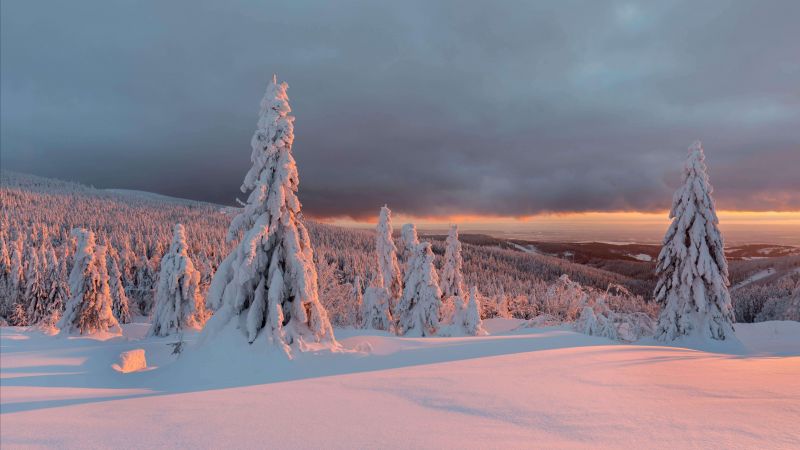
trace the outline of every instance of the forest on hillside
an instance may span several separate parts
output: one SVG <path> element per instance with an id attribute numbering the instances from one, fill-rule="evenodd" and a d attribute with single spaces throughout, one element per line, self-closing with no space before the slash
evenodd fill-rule
<path id="1" fill-rule="evenodd" d="M 72 267 L 75 243 L 70 234 L 71 229 L 81 227 L 95 231 L 98 241 L 108 247 L 108 264 L 118 279 L 112 279 L 112 296 L 123 297 L 128 301 L 131 314 L 147 316 L 152 313 L 161 259 L 169 247 L 174 223 L 184 224 L 189 254 L 200 275 L 199 286 L 201 295 L 205 295 L 216 269 L 233 244 L 224 238 L 235 208 L 130 191 L 104 190 L 69 182 L 4 171 L 1 176 L 0 201 L 3 207 L 0 217 L 0 287 L 3 291 L 0 315 L 10 322 L 23 323 L 55 319 L 38 317 L 30 310 L 37 296 L 54 296 L 60 310 L 69 297 L 67 277 Z M 463 245 L 463 268 L 465 285 L 478 287 L 482 318 L 502 316 L 529 319 L 545 313 L 565 319 L 576 319 L 578 305 L 564 299 L 562 274 L 588 289 L 613 293 L 612 308 L 621 312 L 641 312 L 655 318 L 658 308 L 651 299 L 652 281 L 573 263 L 556 257 L 525 252 L 508 245 L 500 245 L 493 239 L 465 238 Z M 349 229 L 306 220 L 314 247 L 321 300 L 335 326 L 358 326 L 363 292 L 376 281 L 375 233 L 369 230 Z M 749 322 L 781 318 L 781 304 L 788 299 L 800 273 L 796 272 L 768 284 L 754 283 L 732 292 L 737 321 Z M 776 264 L 791 268 L 800 267 L 800 258 L 791 256 L 769 261 L 734 261 L 731 265 L 731 278 L 738 281 Z M 436 268 L 441 272 L 445 248 L 445 236 L 430 235 Z M 17 273 L 18 281 L 12 286 L 11 273 Z"/>

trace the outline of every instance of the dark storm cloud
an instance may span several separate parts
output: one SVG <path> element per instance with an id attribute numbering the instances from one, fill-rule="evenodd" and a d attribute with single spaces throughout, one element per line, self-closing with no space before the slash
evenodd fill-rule
<path id="1" fill-rule="evenodd" d="M 720 208 L 800 210 L 800 59 L 800 2 L 463 2 L 32 2 L 13 0 L 2 3 L 2 156 L 3 167 L 108 186 L 134 188 L 230 204 L 249 164 L 249 143 L 266 80 L 274 72 L 288 82 L 296 120 L 295 152 L 301 174 L 301 197 L 308 213 L 319 216 L 372 216 L 383 202 L 404 213 L 423 215 L 466 214 L 525 215 L 542 211 L 666 209 L 677 182 L 686 147 L 696 138 L 703 138 Z"/>

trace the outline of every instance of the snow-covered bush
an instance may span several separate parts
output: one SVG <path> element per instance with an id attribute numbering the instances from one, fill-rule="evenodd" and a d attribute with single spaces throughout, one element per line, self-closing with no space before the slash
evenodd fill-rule
<path id="1" fill-rule="evenodd" d="M 384 287 L 371 286 L 366 289 L 363 299 L 363 319 L 362 328 L 381 330 L 392 332 L 393 328 L 393 322 L 389 307 L 390 297 L 389 291 Z"/>
<path id="2" fill-rule="evenodd" d="M 362 306 L 355 287 L 355 278 L 352 284 L 344 280 L 344 275 L 335 262 L 322 261 L 316 265 L 318 274 L 319 294 L 320 301 L 326 309 L 331 324 L 338 327 L 358 327 L 361 323 L 361 312 Z"/>
<path id="3" fill-rule="evenodd" d="M 656 338 L 663 341 L 671 341 L 686 336 L 694 336 L 706 339 L 718 340 L 735 339 L 733 324 L 734 319 L 728 287 L 728 272 L 722 236 L 718 228 L 719 223 L 711 195 L 712 189 L 707 173 L 704 154 L 700 142 L 695 142 L 690 148 L 684 171 L 683 184 L 675 193 L 670 214 L 672 222 L 663 240 L 663 247 L 659 255 L 656 270 L 659 279 L 655 291 L 655 298 L 663 307 L 656 330 Z"/>
<path id="4" fill-rule="evenodd" d="M 570 324 L 576 331 L 589 335 L 630 342 L 653 334 L 655 322 L 652 316 L 656 312 L 651 309 L 650 314 L 637 311 L 626 311 L 622 308 L 618 308 L 619 313 L 610 307 L 615 303 L 626 303 L 621 299 L 627 299 L 631 294 L 623 287 L 611 284 L 605 291 L 583 286 L 564 275 L 555 284 L 550 286 L 545 297 L 544 309 L 552 312 L 544 312 L 527 321 L 520 327 L 527 328 L 543 327 Z"/>
<path id="5" fill-rule="evenodd" d="M 588 305 L 583 307 L 582 311 L 575 324 L 576 331 L 592 336 L 605 337 L 614 340 L 618 339 L 617 331 L 613 319 L 610 313 L 606 308 L 598 308 L 599 304 L 596 303 L 594 307 Z M 599 311 L 594 310 L 599 309 Z"/>
<path id="6" fill-rule="evenodd" d="M 800 321 L 800 281 L 798 281 L 792 296 L 786 309 L 785 317 L 787 320 L 791 320 Z"/>
<path id="7" fill-rule="evenodd" d="M 778 297 L 772 297 L 767 300 L 758 314 L 755 318 L 755 322 L 760 322 L 772 320 L 789 320 L 800 321 L 800 281 L 798 281 L 795 288 L 789 295 Z"/>
<path id="8" fill-rule="evenodd" d="M 146 354 L 144 349 L 135 349 L 123 352 L 119 356 L 120 361 L 116 364 L 112 364 L 112 368 L 123 373 L 128 373 L 143 370 L 147 368 Z"/>
<path id="9" fill-rule="evenodd" d="M 540 309 L 541 313 L 553 315 L 563 321 L 575 321 L 582 312 L 583 307 L 589 300 L 589 292 L 579 283 L 572 280 L 564 273 L 554 284 L 549 286 L 546 292 Z"/>

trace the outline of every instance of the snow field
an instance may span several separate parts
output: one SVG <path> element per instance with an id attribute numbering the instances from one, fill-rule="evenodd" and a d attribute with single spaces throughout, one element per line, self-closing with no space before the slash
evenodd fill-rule
<path id="1" fill-rule="evenodd" d="M 202 346 L 187 332 L 187 349 L 178 357 L 171 354 L 171 338 L 145 337 L 147 324 L 123 324 L 124 336 L 106 339 L 50 337 L 37 331 L 3 326 L 0 379 L 1 443 L 3 448 L 222 448 L 620 448 L 797 448 L 800 444 L 797 422 L 800 415 L 800 322 L 770 322 L 736 325 L 743 348 L 734 354 L 666 346 L 624 345 L 570 331 L 567 327 L 519 329 L 519 320 L 491 319 L 484 323 L 491 336 L 452 338 L 403 338 L 372 330 L 337 329 L 343 350 L 299 353 L 291 360 L 264 345 L 240 346 L 241 336 L 223 334 Z M 110 367 L 122 351 L 144 348 L 152 369 L 123 375 Z"/>

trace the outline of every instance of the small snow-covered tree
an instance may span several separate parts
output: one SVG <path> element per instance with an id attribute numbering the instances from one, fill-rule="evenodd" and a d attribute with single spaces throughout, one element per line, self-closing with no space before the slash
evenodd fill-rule
<path id="1" fill-rule="evenodd" d="M 614 341 L 618 339 L 617 329 L 614 320 L 614 314 L 605 307 L 604 303 L 601 302 L 593 306 L 588 304 L 584 306 L 578 318 L 575 323 L 575 330 L 588 335 L 608 338 Z"/>
<path id="2" fill-rule="evenodd" d="M 91 334 L 97 332 L 121 332 L 120 327 L 111 310 L 112 301 L 109 290 L 104 247 L 96 246 L 94 232 L 83 229 L 76 229 L 72 232 L 77 241 L 74 264 L 69 278 L 71 297 L 66 306 L 65 312 L 58 324 L 62 333 L 70 333 Z"/>
<path id="3" fill-rule="evenodd" d="M 129 305 L 129 300 L 124 287 L 123 280 L 123 276 L 120 269 L 118 256 L 112 253 L 108 259 L 109 283 L 110 292 L 112 297 L 112 310 L 115 316 L 121 324 L 126 324 L 131 322 L 131 317 Z"/>
<path id="4" fill-rule="evenodd" d="M 463 321 L 465 330 L 466 333 L 470 335 L 482 335 L 487 333 L 483 328 L 480 314 L 480 306 L 477 293 L 477 287 L 472 285 L 470 292 L 469 300 L 467 303 Z"/>
<path id="5" fill-rule="evenodd" d="M 451 225 L 445 244 L 445 251 L 441 282 L 442 293 L 445 298 L 456 297 L 464 298 L 466 293 L 464 286 L 464 281 L 462 273 L 463 262 L 461 250 L 462 247 L 458 235 L 458 229 L 457 225 Z"/>
<path id="6" fill-rule="evenodd" d="M 329 348 L 338 347 L 326 311 L 319 301 L 316 270 L 313 260 L 313 251 L 308 233 L 300 219 L 301 205 L 297 197 L 299 179 L 292 151 L 294 118 L 290 113 L 286 83 L 278 83 L 274 75 L 262 101 L 257 129 L 252 139 L 252 165 L 243 182 L 242 192 L 251 192 L 243 209 L 230 225 L 228 239 L 232 240 L 243 232 L 242 238 L 232 253 L 219 267 L 209 289 L 208 302 L 217 311 L 208 327 L 211 333 L 231 322 L 242 330 L 251 344 L 261 335 L 290 354 L 293 347 L 303 351 L 312 344 Z"/>
<path id="7" fill-rule="evenodd" d="M 150 313 L 153 307 L 154 291 L 156 284 L 157 273 L 154 269 L 153 262 L 147 256 L 146 252 L 141 252 L 137 261 L 134 275 L 134 283 L 129 289 L 128 296 L 129 300 L 133 300 L 141 313 L 146 315 Z"/>
<path id="8" fill-rule="evenodd" d="M 23 301 L 28 309 L 28 323 L 35 324 L 42 322 L 49 314 L 50 309 L 47 303 L 47 292 L 45 289 L 44 277 L 47 270 L 47 262 L 46 255 L 41 252 L 31 245 L 28 249 L 27 259 L 28 265 L 25 270 L 25 292 L 23 295 Z"/>
<path id="9" fill-rule="evenodd" d="M 463 261 L 461 253 L 461 244 L 458 238 L 458 230 L 457 225 L 452 225 L 445 243 L 445 249 L 441 280 L 440 284 L 442 289 L 443 299 L 442 311 L 440 311 L 442 321 L 446 323 L 453 323 L 454 314 L 461 304 L 466 304 L 466 292 L 462 273 Z"/>
<path id="10" fill-rule="evenodd" d="M 11 260 L 7 242 L 7 236 L 4 229 L 0 229 L 0 317 L 4 317 L 8 314 L 11 304 L 6 302 L 10 302 L 11 293 L 10 286 Z"/>
<path id="11" fill-rule="evenodd" d="M 480 303 L 478 299 L 477 288 L 473 285 L 470 290 L 469 301 L 460 296 L 456 296 L 452 297 L 454 309 L 450 323 L 440 328 L 439 334 L 445 336 L 461 336 L 468 335 L 475 336 L 488 334 L 483 328 L 480 313 Z"/>
<path id="12" fill-rule="evenodd" d="M 0 230 L 0 277 L 6 278 L 10 272 L 10 267 L 11 263 L 9 249 L 8 251 L 7 236 L 5 230 Z"/>
<path id="13" fill-rule="evenodd" d="M 354 278 L 352 285 L 351 294 L 353 309 L 354 310 L 352 314 L 353 318 L 352 322 L 357 328 L 363 321 L 363 313 L 364 309 L 363 296 L 363 285 L 360 276 L 357 274 Z"/>
<path id="14" fill-rule="evenodd" d="M 728 268 L 714 203 L 711 196 L 712 188 L 707 173 L 704 154 L 700 142 L 695 142 L 689 149 L 682 185 L 675 193 L 670 214 L 672 222 L 663 240 L 663 247 L 659 255 L 656 268 L 658 280 L 655 290 L 655 299 L 663 305 L 654 336 L 661 341 L 671 341 L 687 336 L 716 340 L 735 339 L 733 324 L 734 319 L 729 291 Z"/>
<path id="15" fill-rule="evenodd" d="M 54 248 L 50 245 L 47 256 L 47 269 L 45 277 L 45 282 L 48 298 L 47 302 L 48 308 L 48 314 L 45 323 L 53 327 L 60 319 L 63 310 L 70 297 L 68 278 L 69 273 L 66 267 L 66 262 L 63 257 L 60 261 L 57 256 Z"/>
<path id="16" fill-rule="evenodd" d="M 6 300 L 10 306 L 18 304 L 25 309 L 24 305 L 22 302 L 22 296 L 25 285 L 24 270 L 25 272 L 25 260 L 23 254 L 23 239 L 20 234 L 16 241 L 12 243 L 11 247 L 10 268 L 8 278 L 8 297 Z"/>
<path id="17" fill-rule="evenodd" d="M 11 310 L 8 317 L 8 321 L 11 326 L 25 326 L 29 325 L 29 323 L 24 305 L 20 302 L 16 302 L 11 305 Z"/>
<path id="18" fill-rule="evenodd" d="M 393 322 L 389 307 L 390 295 L 387 289 L 382 286 L 371 286 L 366 289 L 363 299 L 363 318 L 362 327 L 368 329 L 372 329 L 388 331 L 392 331 L 393 327 Z"/>
<path id="19" fill-rule="evenodd" d="M 419 242 L 415 225 L 410 223 L 408 224 L 404 224 L 401 230 L 401 234 L 402 246 L 401 253 L 407 261 L 412 255 Z"/>
<path id="20" fill-rule="evenodd" d="M 168 252 L 162 257 L 160 266 L 159 279 L 154 302 L 155 310 L 150 334 L 156 336 L 166 336 L 179 333 L 184 329 L 200 329 L 205 322 L 207 315 L 198 289 L 200 276 L 188 254 L 184 227 L 180 224 L 175 224 L 173 232 L 173 240 Z"/>
<path id="21" fill-rule="evenodd" d="M 403 294 L 397 308 L 398 333 L 405 335 L 413 335 L 430 336 L 435 334 L 439 326 L 439 310 L 441 303 L 441 292 L 437 273 L 434 266 L 434 256 L 429 242 L 419 243 L 414 226 L 403 226 L 404 243 L 409 254 L 404 275 Z"/>
<path id="22" fill-rule="evenodd" d="M 392 236 L 393 232 L 390 209 L 384 205 L 381 209 L 378 224 L 376 230 L 376 249 L 381 286 L 387 289 L 390 295 L 390 305 L 391 309 L 395 308 L 397 302 L 402 294 L 402 284 L 400 270 L 397 259 L 397 250 Z"/>

